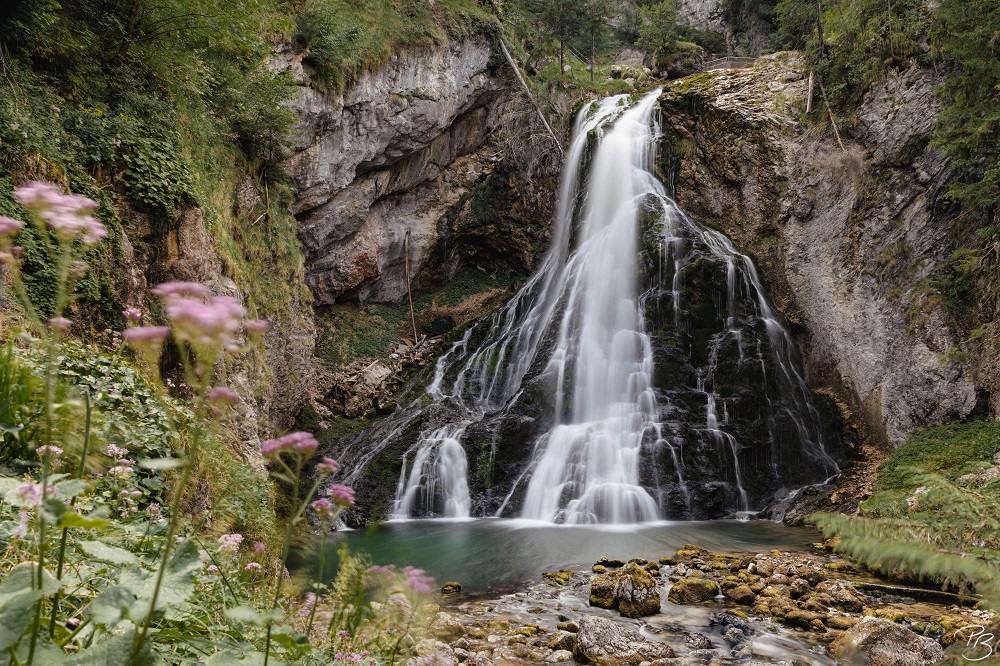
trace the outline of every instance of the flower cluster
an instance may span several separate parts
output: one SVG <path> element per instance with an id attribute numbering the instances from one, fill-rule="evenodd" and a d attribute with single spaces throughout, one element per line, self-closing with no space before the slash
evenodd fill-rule
<path id="1" fill-rule="evenodd" d="M 377 660 L 371 656 L 370 652 L 366 650 L 358 652 L 351 652 L 337 651 L 334 656 L 335 663 L 354 665 L 359 665 L 365 662 L 370 666 L 377 666 Z"/>
<path id="2" fill-rule="evenodd" d="M 79 236 L 84 244 L 95 245 L 107 234 L 105 226 L 89 214 L 98 208 L 97 202 L 83 196 L 74 194 L 62 194 L 56 186 L 50 183 L 32 182 L 14 190 L 14 196 L 20 203 L 33 212 L 50 228 L 64 239 L 71 240 Z M 17 222 L 6 218 L 5 228 L 12 228 L 11 222 Z"/>
<path id="3" fill-rule="evenodd" d="M 197 349 L 222 349 L 228 351 L 238 351 L 241 346 L 238 339 L 241 329 L 246 327 L 254 332 L 266 327 L 266 323 L 255 320 L 246 321 L 246 311 L 236 298 L 224 296 L 212 296 L 205 286 L 197 283 L 176 281 L 159 284 L 153 291 L 163 301 L 166 315 L 173 325 L 176 339 L 190 344 Z"/>
<path id="4" fill-rule="evenodd" d="M 314 436 L 310 433 L 304 432 L 294 432 L 277 439 L 269 439 L 261 444 L 261 454 L 266 455 L 278 454 L 282 451 L 291 450 L 305 452 L 311 454 L 318 448 L 318 443 Z"/>
<path id="5" fill-rule="evenodd" d="M 342 508 L 347 508 L 355 504 L 355 492 L 352 488 L 338 484 L 334 484 L 328 489 L 328 493 L 336 505 Z"/>
<path id="6" fill-rule="evenodd" d="M 435 583 L 435 578 L 426 575 L 424 570 L 407 566 L 403 572 L 406 577 L 406 583 L 412 592 L 417 593 L 429 593 L 433 591 Z"/>
<path id="7" fill-rule="evenodd" d="M 61 463 L 60 457 L 64 451 L 60 448 L 52 445 L 44 445 L 39 447 L 35 450 L 37 455 L 44 460 L 48 457 L 49 465 L 54 468 L 59 466 Z"/>
<path id="8" fill-rule="evenodd" d="M 328 498 L 321 498 L 320 499 L 313 501 L 310 506 L 316 514 L 319 519 L 323 521 L 329 520 L 333 514 L 334 510 L 334 505 Z"/>
<path id="9" fill-rule="evenodd" d="M 238 533 L 234 533 L 230 534 L 223 534 L 218 539 L 220 546 L 220 550 L 232 553 L 237 551 L 244 539 L 243 535 Z"/>

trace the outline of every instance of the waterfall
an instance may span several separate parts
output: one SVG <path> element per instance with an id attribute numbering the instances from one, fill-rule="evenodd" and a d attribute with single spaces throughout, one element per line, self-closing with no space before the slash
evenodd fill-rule
<path id="1" fill-rule="evenodd" d="M 578 114 L 561 182 L 552 245 L 536 273 L 500 311 L 470 328 L 438 361 L 422 404 L 413 404 L 400 419 L 431 410 L 436 414 L 403 456 L 391 517 L 465 517 L 477 513 L 467 452 L 473 439 L 489 439 L 488 461 L 476 460 L 477 482 L 489 486 L 498 451 L 515 444 L 528 447 L 530 458 L 490 506 L 497 514 L 567 524 L 644 522 L 670 515 L 696 516 L 709 488 L 717 506 L 711 513 L 758 511 L 762 502 L 836 473 L 837 467 L 826 449 L 820 415 L 802 375 L 795 346 L 780 317 L 771 308 L 751 260 L 737 251 L 725 236 L 691 220 L 673 203 L 655 172 L 659 132 L 656 112 L 659 90 L 633 101 L 623 94 L 588 104 Z M 529 442 L 501 438 L 501 428 L 528 405 L 538 412 Z M 725 285 L 724 299 L 696 298 L 690 292 L 709 289 L 698 271 Z M 743 432 L 753 433 L 756 444 L 748 447 Z M 659 368 L 663 354 L 676 360 Z"/>

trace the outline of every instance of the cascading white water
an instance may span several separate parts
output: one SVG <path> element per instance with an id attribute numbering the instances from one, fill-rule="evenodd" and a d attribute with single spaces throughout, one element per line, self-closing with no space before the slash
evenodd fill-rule
<path id="1" fill-rule="evenodd" d="M 692 511 L 692 494 L 684 459 L 691 435 L 713 446 L 717 478 L 732 490 L 728 504 L 743 512 L 753 509 L 748 486 L 762 479 L 757 451 L 750 482 L 744 464 L 749 453 L 729 429 L 728 403 L 716 383 L 720 354 L 735 343 L 739 363 L 759 364 L 759 375 L 775 384 L 780 395 L 775 404 L 765 395 L 768 422 L 791 423 L 794 434 L 777 437 L 770 430 L 768 488 L 781 490 L 790 471 L 804 462 L 828 477 L 837 467 L 824 448 L 820 418 L 800 371 L 792 338 L 771 309 L 752 262 L 719 233 L 691 221 L 669 197 L 653 168 L 659 132 L 655 116 L 658 90 L 631 105 L 626 95 L 591 103 L 578 115 L 560 190 L 552 246 L 538 271 L 492 319 L 488 329 L 472 328 L 438 361 L 428 394 L 447 420 L 427 429 L 405 454 L 391 517 L 467 517 L 473 511 L 463 437 L 485 419 L 502 415 L 518 402 L 526 376 L 541 377 L 551 389 L 551 426 L 534 440 L 532 459 L 505 493 L 496 515 L 509 515 L 508 503 L 519 501 L 521 517 L 566 524 L 657 521 L 668 502 L 656 483 L 642 477 L 640 466 L 666 450 L 683 508 Z M 653 374 L 654 357 L 643 304 L 651 292 L 640 293 L 640 236 L 651 221 L 659 237 L 661 260 L 674 270 L 668 292 L 674 329 L 691 327 L 682 301 L 686 268 L 703 260 L 725 266 L 726 297 L 724 327 L 708 339 L 708 363 L 697 369 L 696 386 L 679 387 L 702 397 L 702 422 L 664 420 L 675 407 L 658 403 Z M 489 469 L 497 452 L 497 430 L 493 430 L 489 453 Z M 757 342 L 744 348 L 744 332 Z M 818 476 L 810 470 L 800 484 Z M 779 376 L 768 379 L 769 367 Z M 758 325 L 767 336 L 753 333 Z"/>
<path id="2" fill-rule="evenodd" d="M 645 333 L 638 298 L 638 243 L 637 222 L 643 177 L 649 168 L 650 148 L 655 138 L 651 130 L 651 115 L 658 96 L 652 94 L 624 113 L 601 137 L 590 164 L 590 184 L 580 213 L 579 239 L 564 278 L 571 286 L 550 365 L 558 377 L 556 406 L 570 405 L 566 415 L 557 406 L 557 425 L 538 441 L 536 459 L 520 514 L 526 518 L 571 524 L 640 522 L 658 519 L 657 503 L 639 483 L 639 457 L 643 441 L 656 416 L 656 401 L 651 384 L 653 361 L 650 339 Z"/>

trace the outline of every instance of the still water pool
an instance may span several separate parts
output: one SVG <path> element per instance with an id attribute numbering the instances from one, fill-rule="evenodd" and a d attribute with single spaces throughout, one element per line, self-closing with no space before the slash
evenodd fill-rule
<path id="1" fill-rule="evenodd" d="M 346 542 L 353 553 L 366 553 L 375 564 L 411 565 L 425 570 L 440 581 L 459 581 L 468 592 L 485 592 L 509 589 L 524 581 L 537 580 L 540 573 L 570 566 L 590 566 L 602 556 L 620 559 L 641 557 L 653 560 L 669 556 L 686 543 L 693 543 L 710 550 L 741 551 L 796 550 L 805 549 L 820 538 L 816 530 L 763 521 L 660 522 L 626 525 L 564 526 L 532 521 L 496 519 L 447 520 L 425 520 L 391 521 L 366 530 L 339 532 L 328 549 L 329 564 L 335 564 L 337 543 Z M 336 566 L 326 566 L 327 571 L 336 571 Z"/>

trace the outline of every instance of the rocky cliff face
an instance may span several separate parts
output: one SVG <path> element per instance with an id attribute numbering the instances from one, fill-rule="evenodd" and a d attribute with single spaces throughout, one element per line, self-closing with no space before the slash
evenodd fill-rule
<path id="1" fill-rule="evenodd" d="M 490 72 L 492 48 L 485 38 L 472 37 L 463 41 L 396 55 L 384 68 L 363 75 L 342 93 L 327 93 L 308 85 L 295 56 L 285 58 L 303 85 L 292 107 L 301 120 L 298 151 L 287 164 L 298 194 L 294 209 L 300 222 L 299 234 L 307 257 L 307 281 L 318 303 L 328 305 L 345 298 L 365 302 L 398 302 L 406 296 L 405 253 L 408 247 L 410 277 L 419 274 L 438 245 L 450 212 L 468 199 L 473 188 L 492 167 L 492 151 L 484 142 L 493 128 L 500 85 Z"/>
<path id="2" fill-rule="evenodd" d="M 977 405 L 977 391 L 984 383 L 960 351 L 968 346 L 933 282 L 956 247 L 950 232 L 959 213 L 944 197 L 951 175 L 946 158 L 927 147 L 938 106 L 933 73 L 917 68 L 892 72 L 866 95 L 854 127 L 846 130 L 843 149 L 830 137 L 799 125 L 808 90 L 802 61 L 787 53 L 762 59 L 751 69 L 701 75 L 670 85 L 661 101 L 676 160 L 673 166 L 678 202 L 694 217 L 719 227 L 756 256 L 775 302 L 797 328 L 811 386 L 836 398 L 859 442 L 894 444 L 918 427 L 967 417 Z"/>
<path id="3" fill-rule="evenodd" d="M 677 13 L 678 21 L 697 29 L 724 32 L 725 26 L 719 15 L 719 0 L 677 0 Z"/>

